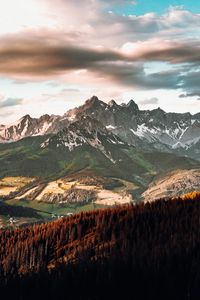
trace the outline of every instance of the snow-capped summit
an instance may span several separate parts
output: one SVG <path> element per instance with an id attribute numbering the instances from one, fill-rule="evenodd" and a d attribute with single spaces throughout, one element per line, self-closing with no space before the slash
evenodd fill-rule
<path id="1" fill-rule="evenodd" d="M 0 141 L 2 142 L 6 142 L 16 141 L 26 137 L 40 135 L 44 135 L 50 133 L 56 132 L 59 126 L 59 130 L 61 125 L 62 124 L 59 124 L 60 117 L 58 116 L 53 116 L 55 115 L 50 116 L 46 114 L 37 119 L 38 118 L 33 118 L 29 115 L 26 115 L 21 118 L 14 123 L 10 124 L 6 126 L 1 126 L 0 129 Z"/>
<path id="2" fill-rule="evenodd" d="M 50 148 L 65 149 L 69 151 L 72 151 L 79 147 L 84 146 L 88 146 L 94 148 L 98 150 L 105 156 L 114 163 L 116 163 L 112 157 L 110 150 L 110 146 L 115 145 L 115 146 L 120 145 L 126 145 L 126 143 L 122 141 L 119 137 L 110 132 L 98 121 L 87 116 L 83 116 L 77 121 L 71 123 L 68 127 L 64 128 L 41 144 L 41 148 Z"/>
<path id="3" fill-rule="evenodd" d="M 88 130 L 97 127 L 102 131 L 102 125 L 107 132 L 113 134 L 123 141 L 140 149 L 147 151 L 160 151 L 175 152 L 176 154 L 187 155 L 193 158 L 198 158 L 199 154 L 198 146 L 200 142 L 200 113 L 193 115 L 189 113 L 180 114 L 178 113 L 167 113 L 160 108 L 152 110 L 140 110 L 137 104 L 132 99 L 127 103 L 118 104 L 113 100 L 107 103 L 100 100 L 97 96 L 93 96 L 82 105 L 68 111 L 62 116 L 54 116 L 44 115 L 37 119 L 27 115 L 23 117 L 15 123 L 7 126 L 0 124 L 0 142 L 7 142 L 16 141 L 23 138 L 31 136 L 51 134 L 56 134 L 65 128 L 65 136 L 72 123 L 81 127 L 85 117 L 84 126 L 87 122 Z"/>

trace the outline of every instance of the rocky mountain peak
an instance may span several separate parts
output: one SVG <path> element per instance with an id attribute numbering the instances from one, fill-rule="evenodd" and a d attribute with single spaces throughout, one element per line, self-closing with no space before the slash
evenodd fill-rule
<path id="1" fill-rule="evenodd" d="M 108 106 L 111 107 L 118 106 L 116 102 L 114 102 L 116 101 L 112 99 L 112 101 L 111 99 L 108 103 Z"/>
<path id="2" fill-rule="evenodd" d="M 45 121 L 49 120 L 51 116 L 47 114 L 43 115 L 39 118 L 39 121 Z"/>
<path id="3" fill-rule="evenodd" d="M 64 128 L 41 144 L 41 148 L 46 148 L 48 147 L 56 149 L 58 148 L 68 150 L 71 152 L 77 148 L 84 147 L 90 147 L 89 149 L 93 148 L 93 150 L 98 150 L 102 154 L 114 164 L 115 164 L 115 160 L 113 158 L 111 154 L 112 147 L 117 147 L 117 145 L 120 147 L 126 147 L 126 143 L 125 143 L 117 136 L 110 132 L 98 121 L 88 116 L 81 116 L 80 119 L 68 125 L 70 126 Z"/>
<path id="4" fill-rule="evenodd" d="M 24 121 L 28 121 L 26 120 L 31 121 L 32 119 L 32 117 L 28 114 L 24 115 L 19 121 L 19 123 Z"/>
<path id="5" fill-rule="evenodd" d="M 166 112 L 159 107 L 156 107 L 158 108 L 154 109 L 154 111 L 165 113 Z"/>
<path id="6" fill-rule="evenodd" d="M 167 113 L 159 107 L 151 111 L 151 114 L 157 117 L 161 117 Z"/>
<path id="7" fill-rule="evenodd" d="M 17 131 L 19 129 L 20 130 L 24 128 L 25 127 L 27 128 L 29 126 L 33 123 L 34 123 L 35 119 L 33 118 L 28 114 L 26 114 L 14 123 L 11 124 L 6 127 L 6 128 L 10 128 L 13 132 L 13 128 L 16 128 Z"/>
<path id="8" fill-rule="evenodd" d="M 92 110 L 92 111 L 96 110 L 101 107 L 103 107 L 103 109 L 106 105 L 106 103 L 102 101 L 96 96 L 93 96 L 87 100 L 86 101 L 83 105 L 77 108 L 75 113 L 77 114 L 78 113 L 83 112 L 87 110 Z M 72 111 L 74 111 L 73 109 Z"/>
<path id="9" fill-rule="evenodd" d="M 82 105 L 76 108 L 70 110 L 62 116 L 55 116 L 46 114 L 37 119 L 26 115 L 16 122 L 8 126 L 0 125 L 0 142 L 4 143 L 7 141 L 16 141 L 29 136 L 56 134 L 64 128 L 65 138 L 67 134 L 72 135 L 75 143 L 77 134 L 80 141 L 84 140 L 89 133 L 90 139 L 94 141 L 97 134 L 101 134 L 105 136 L 113 134 L 123 141 L 140 149 L 144 149 L 147 151 L 153 151 L 158 150 L 170 152 L 175 152 L 182 155 L 187 155 L 191 157 L 199 157 L 199 152 L 200 134 L 199 130 L 200 126 L 200 113 L 193 115 L 189 113 L 168 113 L 164 111 L 159 107 L 153 110 L 140 110 L 134 100 L 130 100 L 127 104 L 123 103 L 119 105 L 113 100 L 107 103 L 101 101 L 97 96 L 93 96 Z"/>
<path id="10" fill-rule="evenodd" d="M 89 105 L 92 106 L 90 105 L 100 104 L 98 103 L 102 101 L 100 100 L 99 99 L 98 97 L 94 95 L 95 96 L 93 96 L 87 100 L 86 99 L 85 105 L 86 103 L 89 107 Z"/>
<path id="11" fill-rule="evenodd" d="M 138 106 L 135 102 L 134 100 L 130 100 L 127 104 L 126 107 L 131 109 L 133 111 L 134 110 L 135 111 L 139 111 L 139 107 Z"/>
<path id="12" fill-rule="evenodd" d="M 92 102 L 96 102 L 100 101 L 98 97 L 95 95 L 94 95 L 88 100 Z"/>

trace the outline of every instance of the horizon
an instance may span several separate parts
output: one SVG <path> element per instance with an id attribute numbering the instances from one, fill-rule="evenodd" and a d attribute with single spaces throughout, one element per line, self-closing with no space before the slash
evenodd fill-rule
<path id="1" fill-rule="evenodd" d="M 53 116 L 60 116 L 64 115 L 69 111 L 80 107 L 86 103 L 86 101 L 88 101 L 95 97 L 100 101 L 101 101 L 108 105 L 110 101 L 115 101 L 115 103 L 119 106 L 123 106 L 124 104 L 128 105 L 129 102 L 133 101 L 138 107 L 139 111 L 151 111 L 155 110 L 160 109 L 166 113 L 171 113 L 184 114 L 188 113 L 192 116 L 196 115 L 196 114 L 200 113 L 200 110 L 198 113 L 198 111 L 194 114 L 190 113 L 189 111 L 187 112 L 180 112 L 166 111 L 164 110 L 159 106 L 156 107 L 151 109 L 141 109 L 140 107 L 134 99 L 128 99 L 130 100 L 126 102 L 122 101 L 118 103 L 114 100 L 116 99 L 111 99 L 108 101 L 107 102 L 103 100 L 98 98 L 98 96 L 94 95 L 93 96 L 87 99 L 82 103 L 78 106 L 75 106 L 67 110 L 62 114 L 48 114 L 46 115 Z M 37 119 L 41 117 L 46 114 L 42 114 L 38 116 L 35 116 L 31 114 L 28 113 L 23 115 L 19 118 L 14 120 L 12 120 L 12 122 L 1 124 L 0 122 L 0 125 L 11 126 L 17 121 L 19 121 L 25 117 L 28 116 L 33 119 Z"/>
<path id="2" fill-rule="evenodd" d="M 200 110 L 200 91 L 199 84 L 200 70 L 199 66 L 200 58 L 199 52 L 200 28 L 200 4 L 193 0 L 167 0 L 163 1 L 127 0 L 115 0 L 108 3 L 104 0 L 59 0 L 55 2 L 50 0 L 9 0 L 5 1 L 0 0 L 0 120 L 0 124 L 8 124 L 28 114 L 38 117 L 44 114 L 50 114 L 61 115 L 63 111 L 82 105 L 84 100 L 95 94 L 106 102 L 113 98 L 118 103 L 122 101 L 126 103 L 132 98 L 139 105 L 142 110 L 151 110 L 159 107 L 165 111 L 181 113 L 189 112 L 193 114 Z"/>

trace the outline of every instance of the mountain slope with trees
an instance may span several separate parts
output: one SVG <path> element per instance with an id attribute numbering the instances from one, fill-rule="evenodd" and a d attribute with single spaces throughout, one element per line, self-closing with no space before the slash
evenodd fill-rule
<path id="1" fill-rule="evenodd" d="M 159 201 L 135 206 L 130 205 L 109 209 L 82 213 L 53 222 L 41 225 L 36 225 L 22 229 L 1 231 L 0 235 L 1 295 L 7 295 L 7 299 L 56 299 L 148 299 L 197 299 L 200 291 L 200 255 L 199 251 L 200 243 L 200 193 L 188 195 L 185 201 L 181 198 L 165 201 Z"/>

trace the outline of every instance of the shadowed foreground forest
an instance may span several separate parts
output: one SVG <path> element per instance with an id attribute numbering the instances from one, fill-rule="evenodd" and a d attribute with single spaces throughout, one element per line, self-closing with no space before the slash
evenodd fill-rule
<path id="1" fill-rule="evenodd" d="M 183 200 L 179 198 L 172 200 L 162 200 L 151 203 L 125 206 L 109 209 L 86 212 L 60 219 L 54 222 L 13 230 L 0 231 L 0 295 L 7 299 L 113 299 L 199 299 L 200 291 L 200 195 L 197 193 L 186 196 Z"/>

